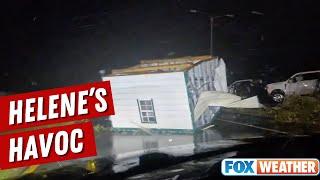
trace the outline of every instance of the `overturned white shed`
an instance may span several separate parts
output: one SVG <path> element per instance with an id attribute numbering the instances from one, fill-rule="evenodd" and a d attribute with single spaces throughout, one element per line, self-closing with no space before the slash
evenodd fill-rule
<path id="1" fill-rule="evenodd" d="M 144 60 L 138 65 L 129 68 L 112 70 L 112 75 L 104 76 L 103 81 L 110 80 L 114 99 L 115 115 L 110 117 L 112 124 L 114 130 L 129 131 L 143 128 L 143 129 L 167 131 L 174 132 L 191 132 L 196 124 L 195 122 L 194 109 L 201 93 L 205 91 L 216 91 L 227 92 L 227 87 L 225 65 L 224 61 L 216 57 L 206 56 L 197 56 L 193 57 L 187 57 L 171 59 L 149 60 Z M 202 117 L 196 117 L 201 120 Z"/>

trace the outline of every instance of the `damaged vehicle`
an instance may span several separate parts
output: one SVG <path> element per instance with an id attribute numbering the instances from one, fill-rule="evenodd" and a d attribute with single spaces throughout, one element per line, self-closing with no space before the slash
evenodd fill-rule
<path id="1" fill-rule="evenodd" d="M 309 95 L 319 91 L 320 71 L 320 70 L 316 70 L 318 71 L 313 71 L 301 72 L 297 73 L 292 76 L 287 80 L 282 82 L 278 82 L 269 84 L 265 87 L 268 93 L 272 98 L 274 102 L 280 103 L 284 101 L 286 95 Z"/>
<path id="2" fill-rule="evenodd" d="M 237 95 L 243 98 L 247 98 L 251 96 L 252 88 L 254 86 L 253 81 L 252 79 L 245 79 L 243 80 L 238 80 L 234 82 L 230 85 L 229 85 L 228 89 L 229 93 Z"/>
<path id="3" fill-rule="evenodd" d="M 228 92 L 232 94 L 234 94 L 241 97 L 243 99 L 245 99 L 254 96 L 258 96 L 262 98 L 264 98 L 265 90 L 264 88 L 266 84 L 265 83 L 262 79 L 246 79 L 242 80 L 239 80 L 235 81 L 230 85 L 228 87 Z"/>
<path id="4" fill-rule="evenodd" d="M 261 79 L 245 79 L 243 80 L 239 80 L 235 81 L 231 84 L 228 87 L 228 92 L 230 93 L 241 97 L 241 99 L 246 99 L 252 97 L 257 96 L 260 103 L 267 105 L 269 105 L 273 104 L 273 103 L 267 92 L 265 88 L 267 84 L 266 81 L 265 81 Z"/>

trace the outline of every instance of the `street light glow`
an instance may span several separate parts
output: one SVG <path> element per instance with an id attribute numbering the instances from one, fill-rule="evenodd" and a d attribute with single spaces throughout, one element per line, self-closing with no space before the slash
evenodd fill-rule
<path id="1" fill-rule="evenodd" d="M 198 13 L 198 10 L 194 9 L 190 9 L 189 12 L 192 13 Z"/>
<path id="2" fill-rule="evenodd" d="M 264 14 L 264 13 L 257 11 L 251 11 L 252 14 L 259 15 L 263 16 Z"/>
<path id="3" fill-rule="evenodd" d="M 225 16 L 230 18 L 234 18 L 236 16 L 233 14 L 226 14 Z"/>

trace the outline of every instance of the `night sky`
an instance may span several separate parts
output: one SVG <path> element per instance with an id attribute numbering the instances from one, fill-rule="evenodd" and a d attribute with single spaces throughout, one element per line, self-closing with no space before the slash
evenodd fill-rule
<path id="1" fill-rule="evenodd" d="M 191 14 L 188 10 L 197 9 L 212 15 L 234 14 L 235 18 L 226 18 L 218 19 L 214 25 L 214 54 L 225 59 L 228 71 L 228 78 L 229 82 L 239 79 L 248 78 L 261 78 L 267 81 L 277 80 L 288 77 L 295 72 L 320 69 L 319 56 L 320 11 L 316 1 L 291 0 L 283 1 L 278 1 L 200 0 L 129 0 L 125 1 L 115 0 L 9 0 L 1 2 L 1 38 L 0 57 L 2 62 L 0 76 L 1 91 L 18 92 L 24 92 L 101 80 L 98 70 L 105 69 L 108 73 L 113 68 L 120 68 L 130 66 L 138 63 L 140 59 L 162 58 L 209 54 L 210 27 L 208 15 L 200 14 Z"/>

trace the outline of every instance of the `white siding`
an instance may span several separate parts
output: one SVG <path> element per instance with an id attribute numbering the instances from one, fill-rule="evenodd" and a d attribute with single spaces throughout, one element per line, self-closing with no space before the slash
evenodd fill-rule
<path id="1" fill-rule="evenodd" d="M 192 122 L 191 113 L 189 105 L 184 74 L 183 72 L 172 72 L 170 73 L 164 73 L 150 74 L 136 75 L 118 76 L 104 77 L 103 80 L 110 80 L 114 101 L 115 111 L 115 115 L 110 117 L 114 128 L 137 128 L 141 126 L 145 128 L 154 128 L 177 129 L 193 129 Z M 153 99 L 153 100 L 157 123 L 155 124 L 141 123 L 137 99 Z"/>

